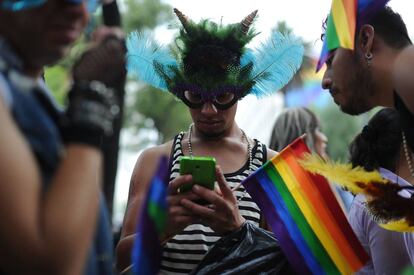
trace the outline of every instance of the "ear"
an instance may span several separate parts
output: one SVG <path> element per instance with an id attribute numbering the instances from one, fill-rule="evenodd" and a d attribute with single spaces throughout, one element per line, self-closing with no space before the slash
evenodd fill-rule
<path id="1" fill-rule="evenodd" d="M 356 42 L 356 48 L 357 48 L 365 54 L 368 53 L 372 53 L 373 49 L 374 39 L 375 35 L 375 31 L 373 27 L 373 26 L 366 24 L 361 27 L 359 32 L 358 34 L 358 38 Z"/>

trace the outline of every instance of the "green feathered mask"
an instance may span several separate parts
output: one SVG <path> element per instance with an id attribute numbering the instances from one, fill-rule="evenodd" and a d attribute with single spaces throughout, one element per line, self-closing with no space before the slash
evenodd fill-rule
<path id="1" fill-rule="evenodd" d="M 128 70 L 133 73 L 141 80 L 157 88 L 171 92 L 185 102 L 184 92 L 188 91 L 199 96 L 204 101 L 212 100 L 223 94 L 228 93 L 234 94 L 235 101 L 250 93 L 254 94 L 258 97 L 273 93 L 286 85 L 299 68 L 302 62 L 304 49 L 299 39 L 290 35 L 284 35 L 278 32 L 274 32 L 268 41 L 255 50 L 245 47 L 258 33 L 251 27 L 257 14 L 257 10 L 251 13 L 239 23 L 227 25 L 220 25 L 208 20 L 203 20 L 198 23 L 193 22 L 179 10 L 173 9 L 182 26 L 178 35 L 175 39 L 176 51 L 174 52 L 171 47 L 166 47 L 158 44 L 149 33 L 140 33 L 134 32 L 127 38 L 128 56 Z"/>

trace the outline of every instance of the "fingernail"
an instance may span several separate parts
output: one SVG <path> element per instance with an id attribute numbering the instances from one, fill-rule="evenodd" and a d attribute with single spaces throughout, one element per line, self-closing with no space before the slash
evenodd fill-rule
<path id="1" fill-rule="evenodd" d="M 199 186 L 195 184 L 195 186 L 194 184 L 192 189 L 195 191 L 201 190 L 200 189 L 200 187 Z"/>

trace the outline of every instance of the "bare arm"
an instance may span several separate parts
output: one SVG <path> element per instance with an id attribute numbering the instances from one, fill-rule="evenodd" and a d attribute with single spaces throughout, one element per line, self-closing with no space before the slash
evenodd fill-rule
<path id="1" fill-rule="evenodd" d="M 121 239 L 117 246 L 117 268 L 121 271 L 130 265 L 131 259 L 131 250 L 135 237 L 137 222 L 137 217 L 140 210 L 141 212 L 141 205 L 145 197 L 146 192 L 159 160 L 160 156 L 169 154 L 171 149 L 172 142 L 147 150 L 140 156 L 136 164 L 131 180 L 130 192 L 128 202 L 123 228 L 121 234 Z M 196 217 L 189 211 L 185 209 L 181 203 L 183 199 L 192 200 L 200 199 L 197 195 L 192 192 L 179 193 L 178 190 L 183 185 L 192 183 L 192 175 L 181 175 L 169 182 L 167 201 L 168 206 L 167 221 L 164 235 L 160 241 L 164 242 L 181 231 L 187 226 L 195 222 Z"/>
<path id="2" fill-rule="evenodd" d="M 131 251 L 135 237 L 135 233 L 138 214 L 140 210 L 142 202 L 144 198 L 152 176 L 155 171 L 158 158 L 162 155 L 168 155 L 172 144 L 168 144 L 145 150 L 138 159 L 134 168 L 131 178 L 127 207 L 122 228 L 121 237 L 116 249 L 117 263 L 118 270 L 122 270 L 130 265 Z"/>
<path id="3" fill-rule="evenodd" d="M 0 124 L 2 129 L 0 134 L 0 217 L 4 221 L 0 229 L 0 265 L 5 272 L 27 274 L 79 274 L 82 270 L 95 228 L 99 196 L 99 187 L 101 168 L 101 155 L 98 150 L 88 146 L 76 145 L 69 146 L 47 193 L 43 194 L 39 169 L 28 145 L 14 123 L 5 105 L 0 99 Z"/>
<path id="4" fill-rule="evenodd" d="M 279 153 L 271 149 L 267 148 L 267 160 L 270 160 L 271 159 Z"/>
<path id="5" fill-rule="evenodd" d="M 405 49 L 400 53 L 395 62 L 393 70 L 394 86 L 396 91 L 412 114 L 414 114 L 414 80 L 413 76 L 414 68 L 414 46 L 410 46 Z"/>

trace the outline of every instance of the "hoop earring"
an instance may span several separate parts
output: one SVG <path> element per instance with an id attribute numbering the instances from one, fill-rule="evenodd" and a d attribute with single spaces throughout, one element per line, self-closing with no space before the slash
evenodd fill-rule
<path id="1" fill-rule="evenodd" d="M 366 54 L 365 52 L 365 59 L 366 61 L 368 66 L 370 66 L 372 64 L 373 54 L 371 52 L 367 52 Z"/>

